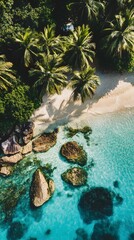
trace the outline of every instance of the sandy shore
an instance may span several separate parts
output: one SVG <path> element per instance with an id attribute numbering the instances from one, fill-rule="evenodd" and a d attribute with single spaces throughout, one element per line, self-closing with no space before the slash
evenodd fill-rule
<path id="1" fill-rule="evenodd" d="M 83 105 L 79 99 L 77 102 L 73 102 L 73 99 L 71 98 L 72 90 L 70 89 L 64 89 L 61 95 L 56 94 L 50 97 L 44 96 L 42 105 L 35 111 L 31 118 L 35 124 L 35 135 L 36 135 L 45 130 L 48 130 L 57 126 L 57 127 L 75 120 L 77 121 L 81 117 L 83 116 L 88 118 L 94 115 L 101 114 L 123 110 L 134 107 L 134 74 L 122 74 L 110 73 L 112 74 L 104 73 L 99 73 L 98 71 L 97 75 L 99 75 L 101 81 L 101 85 L 99 86 L 93 99 L 87 99 Z"/>

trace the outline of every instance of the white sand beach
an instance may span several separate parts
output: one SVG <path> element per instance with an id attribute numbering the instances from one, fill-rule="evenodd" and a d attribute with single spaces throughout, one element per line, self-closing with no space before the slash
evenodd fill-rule
<path id="1" fill-rule="evenodd" d="M 88 99 L 82 104 L 80 100 L 74 102 L 71 96 L 72 90 L 67 88 L 63 90 L 61 95 L 56 94 L 52 96 L 44 96 L 42 104 L 33 114 L 31 118 L 35 124 L 35 130 L 34 135 L 38 134 L 45 130 L 49 130 L 50 128 L 57 127 L 64 124 L 77 120 L 83 117 L 89 119 L 92 115 L 103 114 L 111 112 L 119 111 L 134 107 L 134 74 L 132 73 L 121 74 L 115 73 L 102 73 L 98 72 L 95 74 L 99 75 L 101 81 L 101 85 L 97 89 L 96 93 L 92 99 Z"/>

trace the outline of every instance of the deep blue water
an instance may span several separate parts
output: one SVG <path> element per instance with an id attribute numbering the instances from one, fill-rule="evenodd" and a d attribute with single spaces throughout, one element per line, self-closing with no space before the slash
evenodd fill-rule
<path id="1" fill-rule="evenodd" d="M 56 168 L 53 173 L 53 178 L 55 183 L 56 189 L 54 194 L 51 200 L 36 210 L 31 210 L 29 202 L 29 189 L 32 178 L 32 174 L 37 167 L 32 165 L 19 172 L 17 169 L 12 176 L 8 178 L 0 178 L 1 189 L 5 189 L 9 186 L 11 189 L 12 184 L 19 187 L 25 187 L 26 191 L 22 196 L 17 205 L 17 206 L 8 222 L 3 224 L 0 231 L 0 240 L 10 240 L 18 238 L 13 238 L 13 234 L 9 234 L 9 229 L 12 223 L 18 221 L 25 225 L 25 229 L 23 237 L 21 239 L 26 240 L 34 238 L 41 240 L 92 240 L 104 240 L 97 238 L 93 238 L 93 231 L 99 231 L 97 223 L 101 225 L 100 229 L 109 228 L 107 231 L 111 233 L 115 240 L 130 240 L 129 235 L 134 232 L 134 147 L 134 111 L 129 110 L 126 112 L 122 112 L 114 114 L 100 115 L 88 120 L 88 124 L 92 127 L 93 132 L 90 136 L 90 141 L 88 145 L 86 140 L 81 133 L 78 134 L 71 139 L 66 137 L 64 130 L 61 126 L 58 136 L 57 144 L 46 153 L 40 153 L 36 154 L 42 165 L 49 163 Z M 93 221 L 89 224 L 84 223 L 80 215 L 78 208 L 78 203 L 82 192 L 88 188 L 95 187 L 98 186 L 105 187 L 119 195 L 123 198 L 122 204 L 113 207 L 113 215 L 103 220 L 97 220 Z M 59 153 L 62 144 L 73 139 L 83 146 L 88 156 L 88 166 L 93 160 L 94 166 L 88 170 L 88 182 L 87 186 L 77 188 L 71 187 L 62 181 L 60 176 L 68 167 L 73 166 L 62 159 Z M 85 237 L 78 237 L 78 228 L 82 228 L 86 232 Z M 33 153 L 29 157 L 24 159 L 24 163 L 29 161 L 33 161 L 34 155 Z M 113 181 L 118 181 L 118 188 L 114 188 Z M 1 212 L 1 219 L 3 216 L 3 212 Z M 109 221 L 109 225 L 106 225 L 107 221 Z"/>

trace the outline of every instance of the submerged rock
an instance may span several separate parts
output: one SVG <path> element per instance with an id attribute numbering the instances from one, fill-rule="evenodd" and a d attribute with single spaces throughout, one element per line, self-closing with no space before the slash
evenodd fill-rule
<path id="1" fill-rule="evenodd" d="M 111 223 L 107 220 L 103 220 L 102 222 L 98 223 L 97 222 L 94 226 L 93 232 L 91 238 L 91 240 L 119 240 L 118 232 L 119 230 L 119 224 L 118 222 L 113 224 L 114 223 Z"/>
<path id="2" fill-rule="evenodd" d="M 115 188 L 119 188 L 119 183 L 116 179 L 113 183 L 113 185 Z"/>
<path id="3" fill-rule="evenodd" d="M 2 150 L 5 155 L 13 155 L 21 151 L 21 146 L 17 143 L 16 138 L 15 136 L 10 136 L 12 137 L 9 137 L 6 141 L 2 142 L 1 146 Z"/>
<path id="4" fill-rule="evenodd" d="M 113 198 L 111 193 L 107 188 L 99 187 L 94 187 L 96 188 L 92 188 L 88 191 L 83 193 L 78 204 L 78 208 L 80 212 L 81 216 L 81 217 L 86 224 L 90 223 L 94 220 L 101 219 L 105 218 L 107 216 L 111 216 L 113 213 Z"/>
<path id="5" fill-rule="evenodd" d="M 21 153 L 17 153 L 17 154 L 9 156 L 4 156 L 0 158 L 0 163 L 7 163 L 14 164 L 21 160 L 22 158 L 22 154 Z"/>
<path id="6" fill-rule="evenodd" d="M 61 153 L 69 162 L 76 163 L 82 166 L 86 164 L 87 162 L 87 155 L 82 146 L 79 146 L 77 142 L 73 141 L 74 142 L 68 142 L 64 144 L 61 148 Z"/>
<path id="7" fill-rule="evenodd" d="M 40 170 L 41 169 L 37 169 L 35 173 L 34 174 L 32 183 L 31 188 L 30 194 L 31 196 L 31 200 L 32 204 L 36 207 L 38 207 L 42 205 L 47 201 L 49 200 L 49 199 L 52 195 L 55 189 L 53 180 L 51 179 L 47 180 L 43 174 Z"/>
<path id="8" fill-rule="evenodd" d="M 87 180 L 87 172 L 83 169 L 79 167 L 73 167 L 75 168 L 71 168 L 69 169 L 61 175 L 62 179 L 66 182 L 73 185 L 74 186 L 81 186 L 86 184 Z"/>
<path id="9" fill-rule="evenodd" d="M 0 166 L 0 175 L 5 176 L 9 176 L 12 172 L 12 167 L 10 166 Z"/>
<path id="10" fill-rule="evenodd" d="M 12 223 L 11 224 L 7 232 L 7 239 L 10 240 L 17 240 L 22 238 L 27 230 L 27 229 L 26 225 L 21 223 L 22 222 L 17 221 Z"/>
<path id="11" fill-rule="evenodd" d="M 55 131 L 51 133 L 45 133 L 33 141 L 33 150 L 36 152 L 45 152 L 47 151 L 56 144 L 57 138 L 57 132 Z"/>
<path id="12" fill-rule="evenodd" d="M 89 239 L 88 236 L 87 232 L 82 228 L 78 228 L 76 231 L 77 237 L 75 240 L 88 240 Z"/>
<path id="13" fill-rule="evenodd" d="M 134 240 L 134 233 L 131 233 L 128 240 Z"/>
<path id="14" fill-rule="evenodd" d="M 45 235 L 50 235 L 51 233 L 51 229 L 47 229 L 45 233 Z"/>

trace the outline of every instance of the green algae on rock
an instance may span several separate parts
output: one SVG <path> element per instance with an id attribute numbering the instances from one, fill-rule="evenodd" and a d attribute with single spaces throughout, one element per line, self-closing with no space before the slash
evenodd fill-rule
<path id="1" fill-rule="evenodd" d="M 33 150 L 36 152 L 45 152 L 47 151 L 56 144 L 57 138 L 57 131 L 54 131 L 50 133 L 45 133 L 43 134 L 39 137 L 34 140 L 33 141 Z"/>
<path id="2" fill-rule="evenodd" d="M 65 129 L 67 132 L 67 137 L 72 137 L 78 133 L 79 133 L 79 132 L 84 134 L 84 138 L 85 136 L 85 135 L 93 133 L 92 132 L 92 131 L 91 127 L 87 126 L 82 127 L 84 128 L 78 128 L 66 127 Z"/>
<path id="3" fill-rule="evenodd" d="M 74 141 L 70 142 L 68 142 L 62 145 L 62 146 L 60 151 L 62 156 L 63 156 L 70 162 L 78 164 L 82 166 L 86 164 L 87 162 L 87 155 L 82 146 L 78 145 L 78 143 Z"/>
<path id="4" fill-rule="evenodd" d="M 61 176 L 64 181 L 68 183 L 73 185 L 74 186 L 81 186 L 86 184 L 87 180 L 87 174 L 86 170 L 82 169 L 84 168 L 77 167 L 73 167 L 75 168 L 71 168 L 64 172 L 64 174 L 63 172 Z"/>

